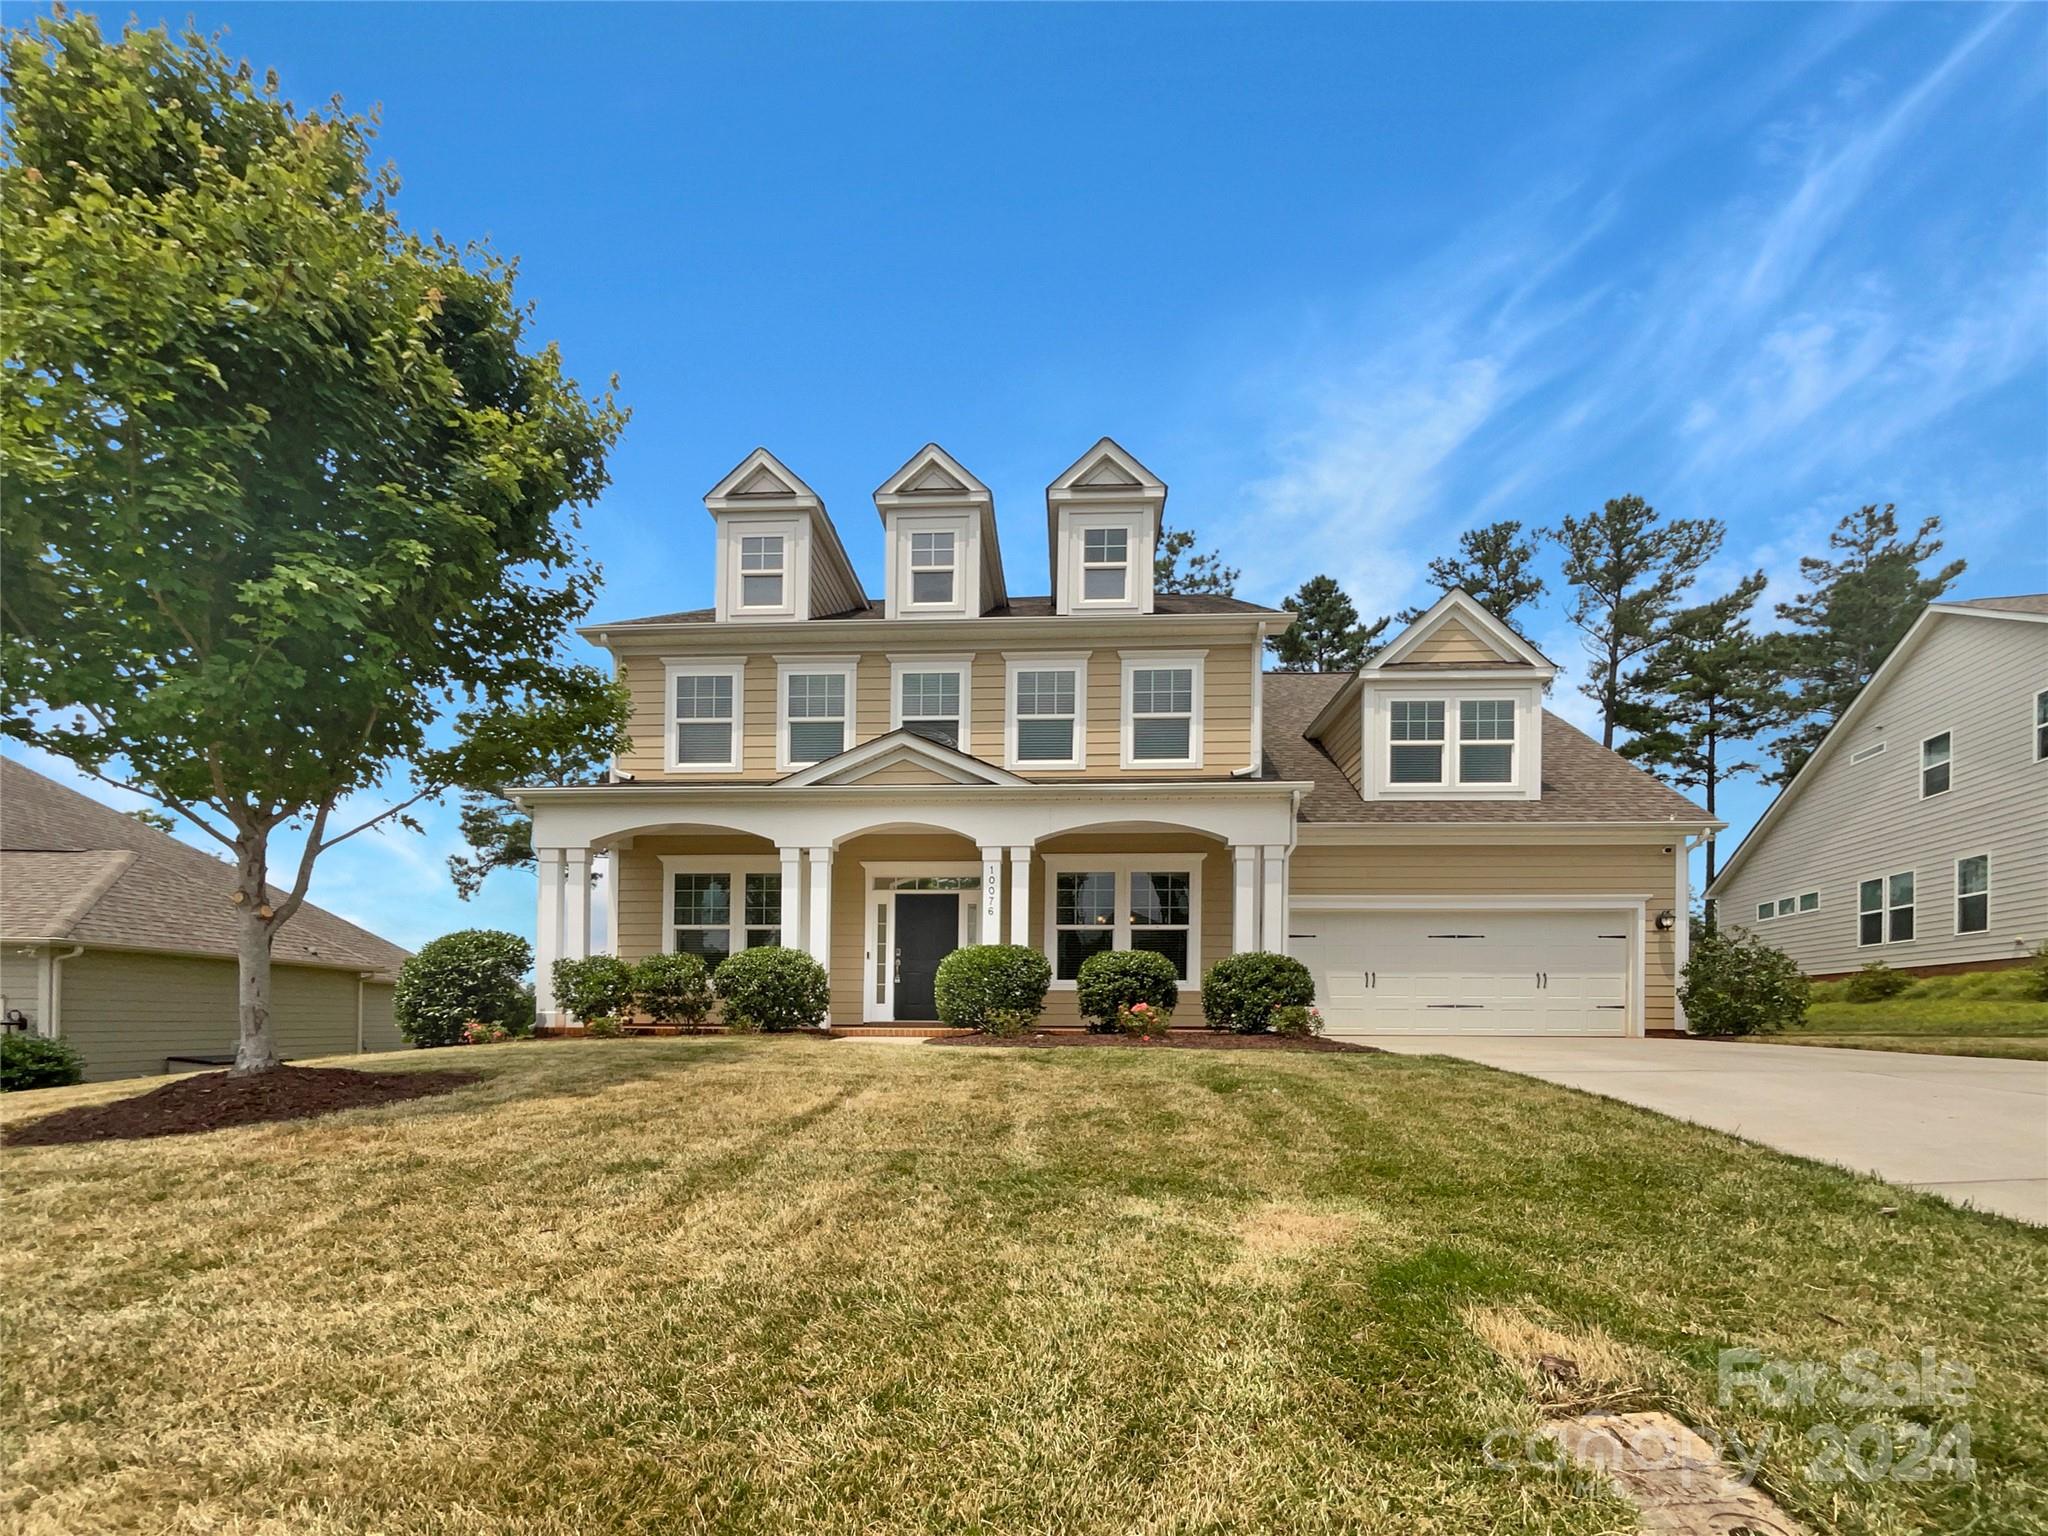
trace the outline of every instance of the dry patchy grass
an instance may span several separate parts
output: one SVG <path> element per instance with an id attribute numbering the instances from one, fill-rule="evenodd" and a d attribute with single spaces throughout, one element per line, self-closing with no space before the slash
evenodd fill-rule
<path id="1" fill-rule="evenodd" d="M 1697 1426 L 1799 1434 L 1831 1411 L 1714 1403 L 1715 1352 L 1729 1345 L 1830 1360 L 1858 1346 L 1909 1359 L 1924 1345 L 1973 1367 L 1977 1483 L 1830 1485 L 1807 1476 L 1808 1446 L 1767 1463 L 1769 1488 L 1816 1531 L 2036 1530 L 2048 1501 L 2048 1241 L 2039 1233 L 1641 1112 L 1441 1058 L 884 1050 L 760 1040 L 661 1040 L 470 1048 L 458 1060 L 485 1080 L 444 1100 L 164 1141 L 6 1152 L 4 1524 L 40 1532 L 555 1533 L 812 1530 L 1603 1532 L 1627 1527 L 1625 1507 L 1581 1479 L 1488 1469 L 1480 1451 L 1494 1429 L 1532 1430 L 1544 1410 L 1529 1351 L 1570 1355 L 1598 1388 L 1654 1400 Z M 5 1117 L 125 1091 L 105 1086 L 8 1097 Z"/>

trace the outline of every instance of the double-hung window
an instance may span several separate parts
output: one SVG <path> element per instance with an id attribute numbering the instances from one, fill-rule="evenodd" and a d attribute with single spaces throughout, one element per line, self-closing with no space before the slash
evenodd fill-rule
<path id="1" fill-rule="evenodd" d="M 715 872 L 674 873 L 672 948 L 677 952 L 699 956 L 714 966 L 732 952 L 731 901 L 731 873 Z"/>
<path id="2" fill-rule="evenodd" d="M 763 873 L 744 874 L 744 922 L 747 947 L 778 946 L 781 942 L 782 902 L 781 873 Z"/>
<path id="3" fill-rule="evenodd" d="M 1460 709 L 1459 783 L 1464 784 L 1505 784 L 1513 782 L 1516 723 L 1516 706 L 1513 700 L 1461 700 Z"/>
<path id="4" fill-rule="evenodd" d="M 923 737 L 963 751 L 963 671 L 956 669 L 940 670 L 906 670 L 899 672 L 897 682 L 900 727 Z"/>
<path id="5" fill-rule="evenodd" d="M 1444 783 L 1445 703 L 1440 700 L 1393 700 L 1389 706 L 1390 758 L 1390 782 L 1395 785 L 1438 785 Z"/>
<path id="6" fill-rule="evenodd" d="M 781 534 L 748 535 L 740 538 L 740 606 L 744 609 L 776 609 L 784 606 L 785 599 L 787 539 Z"/>
<path id="7" fill-rule="evenodd" d="M 1859 886 L 1858 945 L 1865 947 L 1885 943 L 1898 943 L 1913 940 L 1915 933 L 1915 875 L 1911 870 L 1881 878 L 1862 881 Z"/>
<path id="8" fill-rule="evenodd" d="M 674 771 L 737 771 L 740 766 L 740 711 L 744 663 L 737 661 L 714 661 L 693 659 L 668 661 L 665 669 L 669 709 L 669 770 Z"/>
<path id="9" fill-rule="evenodd" d="M 1064 660 L 1058 664 L 1033 658 L 1010 663 L 1010 699 L 1011 767 L 1071 768 L 1083 766 L 1085 759 L 1082 725 L 1085 659 Z"/>
<path id="10" fill-rule="evenodd" d="M 1077 980 L 1083 962 L 1095 955 L 1117 950 L 1154 952 L 1170 959 L 1183 982 L 1195 980 L 1199 963 L 1196 923 L 1199 904 L 1199 863 L 1133 855 L 1076 859 L 1070 867 L 1049 863 L 1052 897 L 1048 941 L 1056 983 L 1069 986 Z"/>
<path id="11" fill-rule="evenodd" d="M 1204 669 L 1198 657 L 1126 657 L 1124 664 L 1125 695 L 1124 766 L 1199 766 L 1201 755 L 1201 719 L 1200 702 Z"/>
<path id="12" fill-rule="evenodd" d="M 779 671 L 782 703 L 781 768 L 800 768 L 837 755 L 850 745 L 854 665 L 848 662 L 826 664 L 784 663 Z"/>
<path id="13" fill-rule="evenodd" d="M 1057 980 L 1075 981 L 1083 962 L 1097 954 L 1106 953 L 1115 948 L 1116 924 L 1116 872 L 1096 871 L 1059 872 L 1054 875 L 1054 967 Z"/>
<path id="14" fill-rule="evenodd" d="M 1960 858 L 1956 865 L 1956 910 L 1955 929 L 1958 934 L 1987 932 L 1989 924 L 1990 874 L 1988 854 Z"/>
<path id="15" fill-rule="evenodd" d="M 698 956 L 713 967 L 739 949 L 780 943 L 782 930 L 782 879 L 779 871 L 747 867 L 746 859 L 725 863 L 712 859 L 684 857 L 663 859 L 668 885 L 667 911 L 670 949 Z"/>
<path id="16" fill-rule="evenodd" d="M 1133 871 L 1128 876 L 1128 901 L 1129 949 L 1161 954 L 1173 962 L 1180 977 L 1189 980 L 1190 938 L 1192 927 L 1192 873 L 1185 871 Z"/>
<path id="17" fill-rule="evenodd" d="M 1951 786 L 1952 750 L 1952 733 L 1945 732 L 1922 741 L 1921 796 L 1927 798 L 1947 792 Z"/>
<path id="18" fill-rule="evenodd" d="M 1082 530 L 1082 600 L 1089 602 L 1126 600 L 1129 594 L 1130 531 L 1122 527 L 1091 527 Z"/>
<path id="19" fill-rule="evenodd" d="M 955 602 L 957 571 L 957 545 L 955 534 L 949 530 L 912 531 L 910 535 L 910 603 L 915 606 L 949 606 Z"/>

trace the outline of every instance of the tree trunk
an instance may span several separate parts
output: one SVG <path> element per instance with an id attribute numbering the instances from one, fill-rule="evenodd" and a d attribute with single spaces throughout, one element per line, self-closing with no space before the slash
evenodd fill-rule
<path id="1" fill-rule="evenodd" d="M 240 851 L 237 874 L 238 1041 L 233 1072 L 237 1075 L 260 1073 L 282 1065 L 275 1046 L 271 1013 L 271 948 L 273 931 L 267 889 L 267 835 L 246 835 L 237 841 Z"/>

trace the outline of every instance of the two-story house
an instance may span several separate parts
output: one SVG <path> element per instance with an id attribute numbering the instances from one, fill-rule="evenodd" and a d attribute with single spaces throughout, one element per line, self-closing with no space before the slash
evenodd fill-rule
<path id="1" fill-rule="evenodd" d="M 1720 921 L 1745 927 L 1790 955 L 1810 975 L 1833 978 L 1878 960 L 1896 969 L 1932 973 L 1995 968 L 2021 963 L 2048 937 L 2048 593 L 1931 604 L 1735 852 L 1709 889 Z"/>
<path id="2" fill-rule="evenodd" d="M 632 744 L 605 785 L 525 790 L 540 861 L 539 970 L 544 1015 L 552 959 L 587 952 L 592 857 L 610 857 L 610 944 L 626 959 L 665 947 L 717 958 L 758 943 L 804 947 L 830 972 L 835 1025 L 931 1022 L 937 963 L 960 944 L 1008 942 L 1042 947 L 1055 968 L 1047 1024 L 1079 1024 L 1073 987 L 1082 961 L 1107 949 L 1145 949 L 1169 956 L 1188 985 L 1183 1015 L 1196 1018 L 1203 967 L 1236 950 L 1293 951 L 1312 967 L 1333 1033 L 1452 1031 L 1619 1033 L 1671 1027 L 1687 900 L 1687 846 L 1717 825 L 1696 807 L 1543 710 L 1552 663 L 1462 593 L 1448 594 L 1354 676 L 1264 673 L 1265 640 L 1294 616 L 1240 600 L 1155 592 L 1153 556 L 1168 488 L 1118 444 L 1104 438 L 1052 481 L 1045 494 L 1049 593 L 1012 593 L 989 488 L 937 445 L 920 450 L 873 494 L 886 547 L 884 591 L 865 593 L 821 497 L 765 449 L 751 454 L 704 497 L 715 528 L 713 607 L 591 626 L 636 701 Z"/>

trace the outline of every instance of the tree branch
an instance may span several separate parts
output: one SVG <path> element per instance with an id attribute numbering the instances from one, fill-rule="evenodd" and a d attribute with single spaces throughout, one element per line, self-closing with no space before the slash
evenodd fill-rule
<path id="1" fill-rule="evenodd" d="M 294 915 L 303 903 L 309 886 L 316 858 L 323 848 L 321 837 L 336 796 L 331 791 L 317 809 L 302 852 L 294 884 L 287 896 L 273 911 L 269 920 L 272 934 Z"/>
<path id="2" fill-rule="evenodd" d="M 318 845 L 314 852 L 322 852 L 404 812 L 412 806 L 432 797 L 441 791 L 437 788 L 427 788 L 419 791 L 407 799 L 392 806 L 361 824 Z"/>

